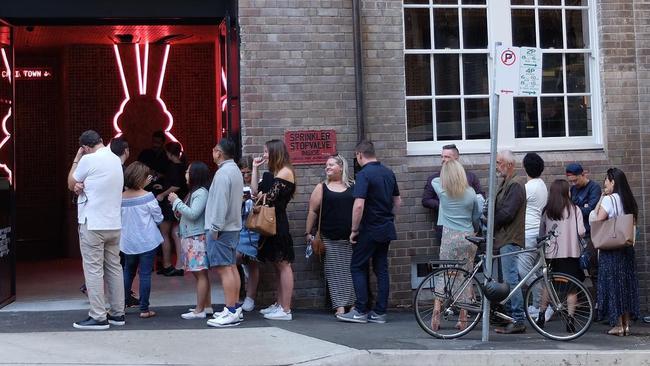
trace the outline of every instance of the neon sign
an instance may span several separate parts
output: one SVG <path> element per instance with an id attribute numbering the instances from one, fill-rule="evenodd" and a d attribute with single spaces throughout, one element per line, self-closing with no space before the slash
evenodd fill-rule
<path id="1" fill-rule="evenodd" d="M 45 67 L 23 68 L 19 67 L 14 70 L 13 76 L 15 80 L 48 80 L 53 79 L 54 74 L 51 67 Z M 7 70 L 3 70 L 0 74 L 2 78 L 7 78 L 11 74 L 7 67 Z"/>
<path id="2" fill-rule="evenodd" d="M 9 119 L 12 114 L 12 109 L 10 106 L 7 112 L 0 122 L 0 131 L 4 136 L 0 142 L 0 152 L 12 136 L 10 133 L 7 126 Z M 2 71 L 3 75 L 3 79 L 6 78 L 10 84 L 12 80 L 11 75 L 11 70 L 9 64 L 8 58 L 6 52 L 3 47 L 0 51 L 5 69 Z M 13 175 L 11 169 L 5 164 L 0 162 L 0 169 L 4 170 L 7 174 L 9 183 L 12 184 L 13 182 Z"/>

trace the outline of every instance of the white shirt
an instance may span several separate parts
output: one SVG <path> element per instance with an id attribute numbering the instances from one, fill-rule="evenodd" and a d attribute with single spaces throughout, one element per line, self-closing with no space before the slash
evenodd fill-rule
<path id="1" fill-rule="evenodd" d="M 610 195 L 602 197 L 601 206 L 608 214 L 608 220 L 615 217 L 625 215 L 625 213 L 619 193 L 614 193 Z"/>
<path id="2" fill-rule="evenodd" d="M 73 175 L 75 181 L 83 183 L 84 187 L 83 193 L 78 198 L 78 224 L 87 224 L 87 230 L 121 230 L 121 211 L 122 192 L 124 181 L 121 160 L 106 146 L 93 153 L 82 156 Z"/>
<path id="3" fill-rule="evenodd" d="M 547 188 L 543 180 L 539 178 L 535 178 L 530 180 L 525 184 L 526 194 L 525 232 L 525 237 L 529 238 L 538 236 L 539 232 L 540 222 L 542 216 L 542 212 L 547 203 L 548 193 Z"/>
<path id="4" fill-rule="evenodd" d="M 163 239 L 157 224 L 163 221 L 163 216 L 158 202 L 152 193 L 148 192 L 147 194 L 137 197 L 123 199 L 121 211 L 122 215 L 122 229 L 120 239 L 120 250 L 126 254 L 140 254 L 150 251 L 159 246 Z"/>

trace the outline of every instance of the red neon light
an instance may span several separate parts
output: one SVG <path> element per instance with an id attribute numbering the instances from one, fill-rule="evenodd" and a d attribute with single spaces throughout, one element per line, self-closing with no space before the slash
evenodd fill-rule
<path id="1" fill-rule="evenodd" d="M 220 99 L 222 112 L 225 112 L 227 108 L 227 79 L 226 75 L 225 70 L 222 66 L 221 74 L 221 78 L 222 86 L 224 93 L 221 97 Z"/>
<path id="2" fill-rule="evenodd" d="M 12 108 L 10 107 L 6 115 L 2 120 L 0 126 L 4 135 L 4 137 L 0 143 L 0 149 L 10 140 L 11 135 L 7 127 L 7 123 L 12 113 Z M 0 50 L 5 68 L 8 81 L 11 83 L 11 70 L 9 66 L 8 58 L 6 52 L 4 48 L 0 49 Z M 12 184 L 13 182 L 13 176 L 12 171 L 5 163 L 0 164 L 0 168 L 4 170 L 7 174 L 9 183 Z"/>
<path id="3" fill-rule="evenodd" d="M 165 134 L 171 141 L 178 142 L 174 135 L 170 132 L 174 123 L 173 116 L 168 110 L 165 103 L 160 97 L 164 80 L 170 47 L 168 43 L 165 47 L 163 60 L 158 84 L 155 99 L 161 107 L 163 112 L 168 117 L 168 124 L 164 131 Z M 116 133 L 115 137 L 120 137 L 123 133 L 118 124 L 118 120 L 124 111 L 125 106 L 129 102 L 130 97 L 120 53 L 117 45 L 114 45 L 115 54 L 124 91 L 125 97 L 113 119 L 113 126 Z M 135 44 L 139 89 L 140 95 L 146 95 L 147 85 L 148 63 L 149 45 L 145 43 L 144 68 L 144 76 L 142 73 L 139 50 L 139 45 Z"/>

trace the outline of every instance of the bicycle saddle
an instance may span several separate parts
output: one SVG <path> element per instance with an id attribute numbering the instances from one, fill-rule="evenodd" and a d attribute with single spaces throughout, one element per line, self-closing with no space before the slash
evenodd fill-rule
<path id="1" fill-rule="evenodd" d="M 466 236 L 465 239 L 476 245 L 480 247 L 482 245 L 486 243 L 486 239 L 485 237 L 471 236 Z"/>

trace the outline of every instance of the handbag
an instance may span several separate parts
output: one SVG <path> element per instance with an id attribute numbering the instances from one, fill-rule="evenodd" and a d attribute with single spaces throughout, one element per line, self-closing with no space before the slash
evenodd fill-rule
<path id="1" fill-rule="evenodd" d="M 591 229 L 592 241 L 596 249 L 607 250 L 620 249 L 634 244 L 635 225 L 634 220 L 634 215 L 630 214 L 618 215 L 618 208 L 616 200 L 610 195 L 616 213 L 615 217 L 602 221 L 595 221 L 591 223 Z"/>
<path id="2" fill-rule="evenodd" d="M 579 265 L 582 270 L 588 270 L 590 265 L 591 256 L 591 252 L 589 251 L 587 241 L 582 237 L 578 233 L 577 211 L 577 207 L 575 207 L 574 214 L 576 225 L 576 232 L 580 248 Z"/>
<path id="3" fill-rule="evenodd" d="M 324 197 L 324 191 L 325 187 L 323 187 L 323 194 L 321 200 L 319 212 L 318 226 L 317 231 L 311 243 L 313 253 L 317 254 L 320 258 L 325 252 L 325 246 L 322 239 L 320 231 L 321 227 L 322 209 Z"/>
<path id="4" fill-rule="evenodd" d="M 246 227 L 250 230 L 252 230 L 266 237 L 275 236 L 277 232 L 276 223 L 276 216 L 275 207 L 269 207 L 266 203 L 266 194 L 263 194 L 256 202 L 249 215 L 246 221 Z"/>

